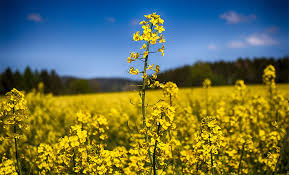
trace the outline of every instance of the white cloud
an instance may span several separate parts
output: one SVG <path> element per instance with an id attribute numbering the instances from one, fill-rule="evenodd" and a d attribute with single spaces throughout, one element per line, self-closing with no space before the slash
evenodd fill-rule
<path id="1" fill-rule="evenodd" d="M 35 22 L 43 22 L 43 19 L 40 14 L 36 13 L 32 13 L 27 15 L 27 20 Z"/>
<path id="2" fill-rule="evenodd" d="M 220 18 L 225 20 L 228 22 L 226 23 L 232 24 L 236 24 L 242 22 L 248 22 L 256 19 L 257 18 L 255 14 L 251 14 L 246 16 L 246 15 L 236 13 L 238 12 L 232 11 L 228 11 L 230 12 L 226 12 L 220 15 Z"/>
<path id="3" fill-rule="evenodd" d="M 247 45 L 242 41 L 239 41 L 235 40 L 236 41 L 231 41 L 226 45 L 230 48 L 243 48 Z"/>
<path id="4" fill-rule="evenodd" d="M 218 47 L 214 44 L 209 44 L 208 47 L 209 50 L 216 50 L 217 48 Z"/>
<path id="5" fill-rule="evenodd" d="M 263 33 L 264 34 L 258 34 L 252 35 L 246 38 L 247 43 L 250 45 L 254 46 L 258 46 L 273 45 L 278 44 L 278 41 L 274 40 L 271 36 L 268 35 Z"/>
<path id="6" fill-rule="evenodd" d="M 105 19 L 107 22 L 114 23 L 116 22 L 116 19 L 113 17 L 105 17 Z"/>

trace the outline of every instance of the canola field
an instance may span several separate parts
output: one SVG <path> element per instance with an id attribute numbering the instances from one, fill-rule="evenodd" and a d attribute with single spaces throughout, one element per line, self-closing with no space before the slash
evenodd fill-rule
<path id="1" fill-rule="evenodd" d="M 264 85 L 247 86 L 243 80 L 237 80 L 234 86 L 213 87 L 209 79 L 204 79 L 202 88 L 191 88 L 179 89 L 174 82 L 157 82 L 157 75 L 160 71 L 159 66 L 151 63 L 148 58 L 154 53 L 159 52 L 164 56 L 164 44 L 154 52 L 155 45 L 166 41 L 161 33 L 165 30 L 162 25 L 164 22 L 157 13 L 145 15 L 145 20 L 141 22 L 143 32 L 137 31 L 133 36 L 133 41 L 142 42 L 141 53 L 133 51 L 127 59 L 128 63 L 141 62 L 143 69 L 131 66 L 129 73 L 136 76 L 141 75 L 142 81 L 138 91 L 67 96 L 55 96 L 47 94 L 43 94 L 44 84 L 40 83 L 37 89 L 27 93 L 13 89 L 0 99 L 0 174 L 89 174 L 102 175 L 125 174 L 129 175 L 148 174 L 158 175 L 203 174 L 287 174 L 289 169 L 289 100 L 289 84 L 275 84 L 276 74 L 273 65 L 268 65 L 263 72 Z"/>
<path id="2" fill-rule="evenodd" d="M 156 150 L 157 168 L 158 174 L 206 174 L 214 172 L 216 174 L 262 174 L 275 172 L 276 168 L 285 170 L 284 163 L 288 163 L 288 158 L 284 152 L 289 150 L 282 144 L 288 141 L 288 123 L 289 111 L 288 100 L 289 96 L 289 84 L 276 85 L 276 95 L 271 99 L 267 87 L 263 85 L 246 86 L 242 83 L 235 86 L 230 86 L 199 88 L 187 88 L 181 89 L 169 98 L 163 90 L 152 90 L 147 92 L 147 114 L 152 131 L 156 122 L 162 123 L 161 115 L 165 121 L 158 133 L 150 133 L 150 140 L 146 143 L 142 127 L 141 101 L 137 91 L 131 92 L 107 93 L 85 95 L 59 96 L 45 95 L 39 90 L 24 95 L 20 92 L 14 91 L 6 97 L 9 101 L 14 101 L 14 112 L 7 107 L 1 110 L 1 140 L 0 153 L 2 158 L 0 166 L 0 174 L 67 174 L 150 174 L 152 170 L 148 150 L 153 154 L 156 140 L 160 140 Z M 17 143 L 17 160 L 15 154 L 15 143 Z M 8 113 L 12 116 L 3 115 Z"/>

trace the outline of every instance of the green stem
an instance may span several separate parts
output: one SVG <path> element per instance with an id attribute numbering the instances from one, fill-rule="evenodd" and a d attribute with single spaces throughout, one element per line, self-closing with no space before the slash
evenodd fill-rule
<path id="1" fill-rule="evenodd" d="M 143 80 L 142 91 L 142 108 L 143 122 L 143 126 L 145 129 L 146 125 L 146 118 L 145 113 L 146 115 L 145 106 L 145 96 L 146 92 L 145 94 L 146 90 L 146 79 L 144 76 Z M 147 64 L 148 56 L 145 58 L 144 68 L 143 75 L 147 74 L 146 73 Z M 146 142 L 147 140 L 147 134 L 146 136 Z"/>
<path id="2" fill-rule="evenodd" d="M 273 118 L 272 114 L 273 108 L 273 93 L 272 82 L 269 86 L 269 97 L 270 111 L 270 118 Z M 276 121 L 276 118 L 275 119 Z"/>
<path id="3" fill-rule="evenodd" d="M 16 170 L 17 169 L 19 174 L 21 175 L 22 174 L 21 171 L 19 159 L 17 145 L 17 139 L 18 138 L 14 137 L 15 147 L 15 155 L 17 163 L 17 164 L 16 168 L 17 166 Z M 14 128 L 16 128 L 15 126 Z"/>
<path id="4" fill-rule="evenodd" d="M 146 112 L 145 107 L 146 109 L 145 102 L 146 86 L 146 77 L 143 77 L 142 92 L 142 107 L 143 123 L 143 127 L 145 130 L 146 126 Z M 148 63 L 148 54 L 145 58 L 144 66 L 143 71 L 143 75 L 147 74 L 146 73 L 146 71 Z M 152 163 L 152 158 L 150 149 L 148 149 L 148 154 L 150 159 L 151 165 Z M 148 142 L 149 138 L 148 140 L 148 134 L 146 129 L 145 137 L 145 141 Z M 149 51 L 149 42 L 147 42 L 147 47 L 146 51 Z"/>
<path id="5" fill-rule="evenodd" d="M 14 138 L 15 153 L 16 163 L 16 167 L 17 173 L 21 175 L 22 173 L 21 174 L 21 169 L 19 160 L 18 151 L 17 140 L 16 136 L 17 130 L 16 121 L 16 117 L 14 116 L 15 112 L 15 110 L 13 106 L 12 110 L 14 118 L 14 135 L 15 133 Z M 14 106 L 14 101 L 13 104 Z"/>
<path id="6" fill-rule="evenodd" d="M 154 175 L 157 175 L 157 168 L 156 165 L 157 164 L 156 160 L 157 162 L 156 157 L 156 151 L 158 142 L 156 138 L 155 142 L 153 156 L 153 169 Z M 161 124 L 160 123 L 156 124 L 158 125 L 157 128 L 157 136 L 159 136 L 159 132 L 161 127 Z M 162 115 L 161 118 L 162 120 Z"/>
<path id="7" fill-rule="evenodd" d="M 154 175 L 157 175 L 156 161 L 156 156 L 157 142 L 159 141 L 156 140 L 155 142 L 153 156 L 153 171 Z"/>

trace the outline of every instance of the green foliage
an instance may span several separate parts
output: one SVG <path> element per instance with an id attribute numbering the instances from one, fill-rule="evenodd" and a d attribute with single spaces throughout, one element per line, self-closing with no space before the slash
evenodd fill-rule
<path id="1" fill-rule="evenodd" d="M 79 94 L 88 93 L 92 93 L 93 91 L 93 90 L 90 86 L 88 81 L 83 79 L 73 79 L 69 84 L 69 89 L 72 93 Z"/>
<path id="2" fill-rule="evenodd" d="M 41 81 L 44 85 L 43 89 L 45 93 L 52 93 L 56 95 L 64 94 L 83 93 L 88 93 L 95 92 L 99 91 L 99 87 L 97 81 L 89 82 L 86 80 L 69 78 L 65 82 L 64 79 L 57 74 L 55 70 L 52 70 L 49 72 L 45 69 L 38 72 L 38 70 L 32 71 L 30 67 L 26 67 L 23 73 L 22 73 L 17 70 L 14 72 L 8 67 L 0 76 L 0 94 L 4 95 L 4 94 L 8 92 L 14 88 L 28 92 L 33 91 L 31 90 L 36 89 Z"/>
<path id="3" fill-rule="evenodd" d="M 203 81 L 205 78 L 209 78 L 211 79 L 213 75 L 213 72 L 209 64 L 207 63 L 198 62 L 194 64 L 191 69 L 192 81 L 193 85 L 201 85 Z"/>
<path id="4" fill-rule="evenodd" d="M 157 77 L 160 82 L 172 81 L 176 83 L 179 87 L 197 86 L 201 85 L 202 80 L 209 77 L 212 81 L 213 85 L 232 85 L 235 81 L 239 79 L 243 79 L 247 84 L 262 84 L 262 73 L 264 69 L 267 65 L 272 65 L 277 69 L 276 76 L 276 83 L 289 83 L 289 56 L 284 56 L 286 57 L 276 59 L 274 58 L 265 58 L 265 57 L 250 59 L 246 58 L 244 59 L 240 58 L 235 61 L 227 61 L 205 62 L 197 62 L 192 65 L 188 65 L 163 72 Z"/>

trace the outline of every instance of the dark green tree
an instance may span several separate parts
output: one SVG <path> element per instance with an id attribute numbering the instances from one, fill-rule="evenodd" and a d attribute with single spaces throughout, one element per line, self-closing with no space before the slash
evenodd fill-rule
<path id="1" fill-rule="evenodd" d="M 48 74 L 47 70 L 42 70 L 40 73 L 39 79 L 41 80 L 39 81 L 44 83 L 44 93 L 48 93 L 51 92 L 51 87 L 49 74 Z"/>
<path id="2" fill-rule="evenodd" d="M 69 88 L 72 92 L 73 93 L 77 94 L 88 93 L 92 93 L 93 91 L 93 90 L 90 86 L 88 81 L 83 79 L 73 79 L 69 84 Z"/>
<path id="3" fill-rule="evenodd" d="M 63 87 L 62 82 L 60 78 L 55 71 L 56 70 L 52 70 L 50 73 L 50 80 L 49 78 L 50 89 L 53 94 L 60 94 L 62 90 Z"/>
<path id="4" fill-rule="evenodd" d="M 24 80 L 22 75 L 17 69 L 14 74 L 14 80 L 15 84 L 14 84 L 16 89 L 19 90 L 24 90 L 24 86 L 25 88 L 24 84 Z"/>
<path id="5" fill-rule="evenodd" d="M 34 76 L 29 66 L 28 65 L 25 69 L 23 77 L 24 81 L 24 90 L 27 92 L 31 90 L 34 86 L 33 87 L 34 83 Z"/>
<path id="6" fill-rule="evenodd" d="M 5 73 L 2 73 L 1 80 L 2 88 L 4 89 L 1 89 L 1 94 L 4 94 L 8 92 L 13 89 L 14 86 L 15 88 L 15 83 L 13 73 L 9 67 L 3 72 Z"/>

